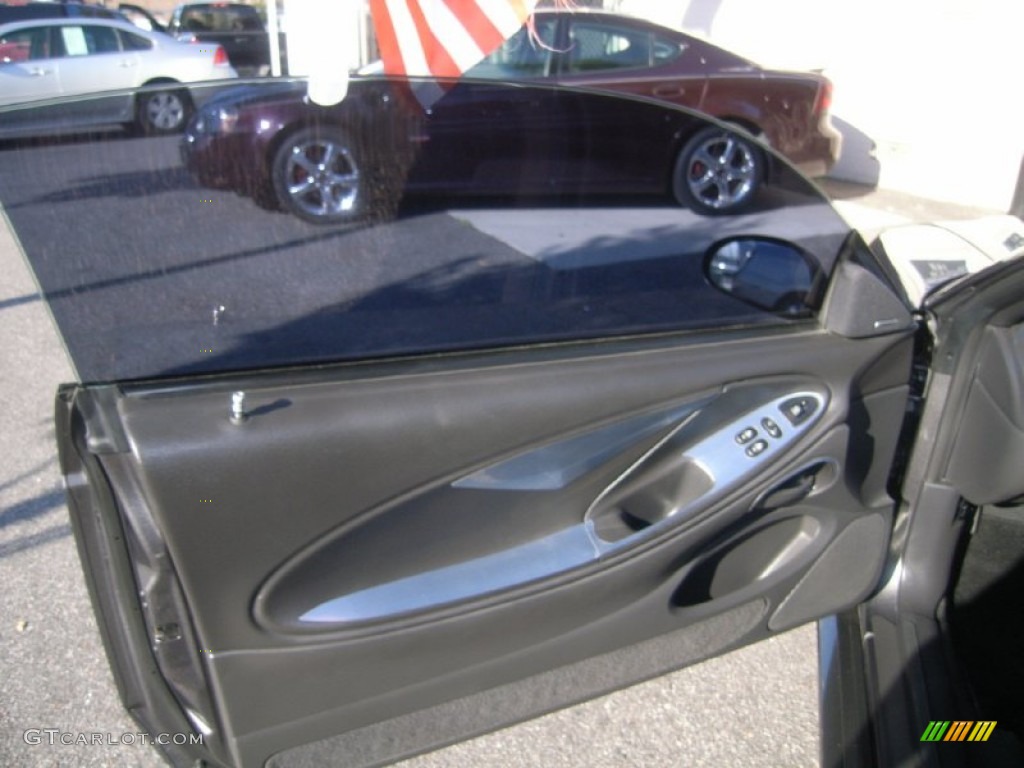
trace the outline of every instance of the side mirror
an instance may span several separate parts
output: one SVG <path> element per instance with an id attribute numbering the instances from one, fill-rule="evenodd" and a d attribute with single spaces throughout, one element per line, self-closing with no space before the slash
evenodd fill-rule
<path id="1" fill-rule="evenodd" d="M 782 241 L 751 237 L 723 240 L 710 248 L 705 264 L 705 276 L 714 286 L 726 293 L 762 309 L 791 316 L 806 315 L 815 305 L 817 290 L 822 274 L 816 262 L 796 246 Z"/>

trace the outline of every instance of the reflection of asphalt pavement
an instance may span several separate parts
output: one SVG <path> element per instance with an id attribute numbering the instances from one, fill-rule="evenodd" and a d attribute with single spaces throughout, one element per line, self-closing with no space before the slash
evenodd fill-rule
<path id="1" fill-rule="evenodd" d="M 524 208 L 406 206 L 399 220 L 371 227 L 319 228 L 282 213 L 269 213 L 232 193 L 199 189 L 181 169 L 175 139 L 65 143 L 0 153 L 0 197 L 86 381 L 297 363 L 528 340 L 548 340 L 605 334 L 610 316 L 622 331 L 693 327 L 714 316 L 737 316 L 737 301 L 707 287 L 701 272 L 707 247 L 723 236 L 752 231 L 796 241 L 829 263 L 843 235 L 843 224 L 823 205 L 804 197 L 788 210 L 768 193 L 762 206 L 740 216 L 705 218 L 665 200 L 644 200 L 641 206 L 603 201 L 559 202 Z"/>
<path id="2" fill-rule="evenodd" d="M 52 145 L 45 156 L 27 151 L 25 162 L 0 148 L 0 196 L 38 254 L 36 267 L 61 289 L 86 283 L 101 300 L 91 304 L 97 315 L 80 319 L 107 327 L 148 317 L 193 315 L 196 327 L 209 331 L 211 307 L 222 303 L 226 313 L 258 322 L 291 306 L 280 286 L 297 275 L 321 275 L 300 299 L 320 308 L 343 296 L 362 296 L 374 285 L 417 278 L 438 268 L 428 252 L 453 231 L 442 215 L 425 215 L 405 237 L 386 229 L 358 240 L 374 255 L 351 249 L 341 260 L 334 233 L 312 229 L 286 216 L 262 214 L 248 201 L 195 189 L 173 164 L 173 141 L 165 142 L 168 162 L 140 168 L 129 158 L 132 141 Z M 0 392 L 7 449 L 0 459 L 0 745 L 0 765 L 158 766 L 156 753 L 138 743 L 137 729 L 122 711 L 99 640 L 71 536 L 54 457 L 52 397 L 58 383 L 73 378 L 35 286 L 6 227 L 0 227 Z M 598 700 L 411 761 L 418 768 L 577 768 L 583 766 L 671 768 L 683 765 L 817 765 L 817 674 L 814 629 L 805 627 L 764 643 Z M 558 261 L 574 251 L 580 232 L 559 241 L 534 239 L 535 246 L 492 247 L 514 235 L 494 232 L 482 209 L 469 210 L 491 247 L 487 262 L 498 268 L 534 263 L 535 248 L 554 247 L 546 256 Z M 868 222 L 880 216 L 918 218 L 928 204 L 880 195 L 849 199 L 844 214 Z M 189 251 L 189 227 L 176 219 L 181 211 L 191 211 L 191 223 L 205 216 L 219 223 L 215 252 Z M 101 734 L 103 745 L 27 744 L 26 729 L 52 729 L 71 734 Z M 181 284 L 165 298 L 151 293 L 152 308 L 135 303 L 127 286 L 156 279 L 165 272 Z M 266 270 L 258 304 L 236 284 L 237 270 L 256 262 Z M 363 279 L 321 272 L 334 259 L 361 265 Z M 70 212 L 96 220 L 91 236 L 72 235 L 68 225 Z M 633 211 L 648 226 L 657 226 L 661 212 Z M 137 251 L 118 251 L 110 246 L 127 241 L 143 244 Z M 589 234 L 606 239 L 610 224 L 604 223 Z M 545 212 L 547 228 L 564 212 Z M 125 354 L 138 341 L 125 334 Z M 65 182 L 55 185 L 51 174 L 60 172 Z M 257 231 L 248 226 L 257 218 L 265 225 Z M 155 270 L 152 255 L 159 254 L 163 265 Z M 956 213 L 940 207 L 939 218 Z"/>
<path id="3" fill-rule="evenodd" d="M 654 207 L 558 209 L 554 208 L 532 208 L 508 211 L 501 209 L 453 209 L 449 215 L 510 246 L 520 253 L 556 269 L 566 270 L 615 263 L 634 262 L 671 256 L 684 252 L 700 254 L 715 240 L 754 231 L 795 242 L 803 242 L 832 235 L 843 236 L 842 222 L 832 221 L 819 210 L 812 214 L 808 209 L 814 204 L 804 204 L 791 208 L 772 210 L 770 218 L 756 212 L 747 215 L 707 218 L 668 204 Z"/>

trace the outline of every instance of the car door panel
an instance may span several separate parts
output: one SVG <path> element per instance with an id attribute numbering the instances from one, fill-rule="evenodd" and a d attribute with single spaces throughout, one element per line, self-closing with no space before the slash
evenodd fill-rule
<path id="1" fill-rule="evenodd" d="M 116 30 L 109 27 L 84 24 L 80 26 L 64 25 L 53 33 L 59 36 L 65 55 L 59 61 L 61 91 L 63 96 L 79 96 L 105 91 L 123 91 L 118 96 L 99 96 L 86 100 L 67 102 L 68 116 L 78 122 L 98 124 L 131 120 L 134 98 L 125 91 L 139 85 L 139 53 L 120 49 Z"/>
<path id="2" fill-rule="evenodd" d="M 0 84 L 2 84 L 2 104 L 16 104 L 36 100 L 42 100 L 60 96 L 60 82 L 57 72 L 57 60 L 50 58 L 32 60 L 4 62 L 0 63 Z"/>
<path id="3" fill-rule="evenodd" d="M 7 34 L 0 44 L 0 105 L 18 104 L 55 98 L 61 94 L 61 86 L 58 70 L 59 59 L 52 46 L 52 32 L 45 26 L 21 29 Z M 27 120 L 26 112 L 31 116 L 31 111 L 5 113 L 4 123 L 15 121 L 21 123 Z"/>
<path id="4" fill-rule="evenodd" d="M 911 340 L 906 334 L 848 340 L 809 325 L 802 331 L 707 336 L 342 367 L 309 373 L 272 373 L 197 383 L 63 391 L 58 416 L 78 449 L 63 456 L 79 527 L 99 524 L 101 506 L 118 501 L 106 524 L 123 528 L 143 597 L 133 631 L 155 649 L 153 663 L 216 755 L 243 764 L 259 764 L 276 752 L 331 738 L 310 751 L 352 746 L 373 732 L 374 749 L 345 759 L 347 764 L 373 764 L 488 730 L 691 662 L 852 604 L 875 584 L 889 532 L 891 502 L 884 490 L 907 393 Z M 752 459 L 733 434 L 796 395 L 818 398 L 812 414 L 797 431 L 778 413 L 787 438 Z M 484 697 L 493 709 L 453 720 L 463 696 Z M 247 414 L 232 421 L 232 393 L 244 389 Z M 598 671 L 608 653 L 627 666 L 612 673 Z M 497 705 L 492 697 L 506 686 L 513 701 Z M 385 754 L 376 740 L 386 731 L 393 751 Z M 118 587 L 93 583 L 98 595 Z M 680 636 L 678 647 L 656 638 Z"/>

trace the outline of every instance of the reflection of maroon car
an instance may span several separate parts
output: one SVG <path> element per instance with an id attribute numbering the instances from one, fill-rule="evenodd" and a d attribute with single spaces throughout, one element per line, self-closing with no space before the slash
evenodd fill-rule
<path id="1" fill-rule="evenodd" d="M 841 137 L 831 125 L 828 113 L 832 86 L 826 78 L 817 74 L 769 71 L 709 43 L 645 20 L 599 12 L 577 11 L 570 12 L 538 11 L 535 15 L 535 30 L 542 45 L 532 44 L 525 28 L 470 72 L 467 76 L 514 80 L 537 80 L 573 86 L 587 86 L 644 96 L 701 111 L 741 127 L 766 141 L 808 176 L 824 175 L 837 159 Z"/>
<path id="2" fill-rule="evenodd" d="M 183 136 L 182 151 L 186 167 L 202 185 L 239 191 L 268 207 L 279 207 L 313 223 L 336 223 L 385 213 L 402 194 L 487 195 L 673 195 L 677 202 L 701 213 L 734 213 L 748 206 L 758 194 L 763 181 L 786 171 L 786 164 L 747 133 L 712 121 L 709 117 L 658 102 L 599 91 L 474 79 L 447 82 L 445 95 L 425 113 L 413 105 L 408 88 L 436 84 L 377 78 L 356 78 L 342 104 L 327 108 L 308 103 L 304 81 L 275 81 L 234 88 L 209 101 L 194 117 Z"/>

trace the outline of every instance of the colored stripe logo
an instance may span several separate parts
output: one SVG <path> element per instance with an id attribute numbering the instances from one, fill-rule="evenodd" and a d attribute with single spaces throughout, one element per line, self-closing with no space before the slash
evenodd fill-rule
<path id="1" fill-rule="evenodd" d="M 983 742 L 988 741 L 996 726 L 998 721 L 931 721 L 921 737 L 920 742 Z"/>

